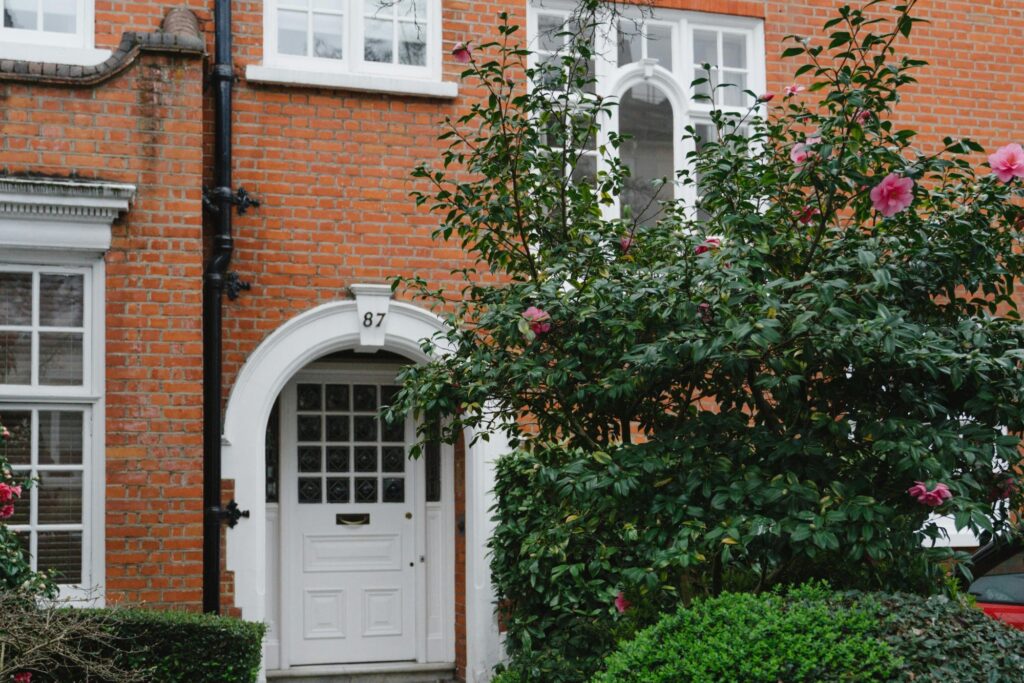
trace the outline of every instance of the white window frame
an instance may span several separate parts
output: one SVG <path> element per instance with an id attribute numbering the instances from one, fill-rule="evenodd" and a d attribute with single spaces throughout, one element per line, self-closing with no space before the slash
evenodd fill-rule
<path id="1" fill-rule="evenodd" d="M 671 26 L 673 44 L 671 70 L 653 60 L 642 59 L 624 66 L 618 66 L 618 25 L 608 14 L 595 35 L 595 94 L 614 102 L 637 84 L 648 83 L 659 87 L 668 97 L 673 110 L 674 163 L 676 170 L 683 168 L 693 142 L 683 140 L 687 126 L 710 122 L 711 110 L 747 112 L 747 107 L 727 106 L 694 99 L 694 90 L 691 86 L 698 68 L 693 59 L 693 31 L 701 30 L 741 34 L 746 38 L 747 60 L 747 89 L 756 93 L 763 92 L 766 86 L 766 56 L 764 44 L 764 24 L 763 19 L 690 11 L 618 5 L 616 19 L 647 21 L 660 26 Z M 527 21 L 530 50 L 536 50 L 539 15 L 560 15 L 568 19 L 573 8 L 571 4 L 547 0 L 535 0 L 529 3 Z M 609 132 L 618 130 L 618 107 L 612 106 L 608 120 L 599 127 L 597 138 L 598 149 L 609 144 Z M 674 186 L 674 198 L 692 206 L 696 199 L 696 189 L 693 185 L 681 186 L 677 182 Z M 621 213 L 619 198 L 615 197 L 611 203 L 602 208 L 606 219 L 618 218 Z M 598 156 L 597 172 L 609 170 L 607 162 Z M 536 66 L 536 54 L 530 54 L 530 66 Z M 721 55 L 721 36 L 718 49 Z"/>
<path id="2" fill-rule="evenodd" d="M 83 322 L 90 330 L 88 351 L 83 351 L 83 384 L 78 387 L 26 387 L 22 385 L 0 385 L 0 405 L 23 405 L 35 407 L 64 406 L 82 407 L 90 414 L 88 443 L 83 444 L 83 533 L 83 575 L 81 584 L 61 586 L 61 595 L 71 598 L 85 598 L 92 604 L 103 605 L 105 586 L 105 384 L 105 254 L 111 245 L 113 221 L 128 209 L 136 193 L 136 186 L 128 184 L 60 179 L 0 177 L 0 262 L 5 266 L 40 267 L 44 269 L 75 269 L 88 274 L 84 295 L 86 299 Z"/>
<path id="3" fill-rule="evenodd" d="M 72 33 L 64 33 L 34 29 L 21 29 L 5 27 L 0 19 L 0 58 L 8 59 L 90 66 L 102 63 L 111 55 L 110 50 L 95 49 L 95 0 L 76 0 L 76 31 Z"/>
<path id="4" fill-rule="evenodd" d="M 97 255 L 68 253 L 57 259 L 55 253 L 30 250 L 13 250 L 3 256 L 0 271 L 28 271 L 48 273 L 71 272 L 84 274 L 83 349 L 83 384 L 79 386 L 52 386 L 0 384 L 0 407 L 6 410 L 82 410 L 84 425 L 82 471 L 82 582 L 77 584 L 60 584 L 60 598 L 102 604 L 105 579 L 104 459 L 105 407 L 103 386 L 105 379 L 103 351 L 105 347 L 104 314 L 105 282 L 105 264 Z M 46 530 L 53 530 L 78 529 L 78 525 L 46 525 Z M 31 527 L 12 524 L 12 531 L 26 531 Z M 39 435 L 33 430 L 33 451 Z M 38 497 L 33 496 L 33 509 L 38 505 Z M 60 467 L 68 471 L 74 467 Z M 37 566 L 33 556 L 32 567 Z"/>
<path id="5" fill-rule="evenodd" d="M 443 18 L 441 0 L 426 0 L 426 64 L 422 66 L 374 63 L 364 60 L 364 7 L 363 0 L 346 0 L 343 59 L 336 59 L 280 54 L 277 48 L 278 15 L 279 0 L 267 0 L 263 6 L 263 64 L 247 66 L 246 76 L 249 81 L 346 89 L 371 92 L 385 92 L 418 96 L 453 98 L 458 94 L 458 83 L 443 82 L 442 26 Z"/>

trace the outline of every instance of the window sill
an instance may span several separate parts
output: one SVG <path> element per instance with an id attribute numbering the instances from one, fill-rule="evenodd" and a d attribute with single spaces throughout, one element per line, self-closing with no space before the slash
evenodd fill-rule
<path id="1" fill-rule="evenodd" d="M 246 70 L 246 79 L 253 82 L 275 84 L 318 87 L 345 90 L 447 99 L 452 99 L 458 96 L 458 83 L 446 81 L 431 81 L 375 75 L 318 72 L 289 68 L 258 65 L 247 65 Z"/>
<path id="2" fill-rule="evenodd" d="M 93 66 L 103 63 L 111 56 L 111 51 L 106 49 L 74 48 L 39 44 L 13 43 L 0 43 L 0 59 L 9 59 L 21 61 L 62 64 L 80 66 Z"/>

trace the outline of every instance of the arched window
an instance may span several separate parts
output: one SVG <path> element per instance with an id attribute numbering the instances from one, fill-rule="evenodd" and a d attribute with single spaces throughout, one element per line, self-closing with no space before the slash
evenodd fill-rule
<path id="1" fill-rule="evenodd" d="M 618 107 L 618 133 L 628 137 L 619 149 L 621 162 L 630 172 L 621 199 L 622 216 L 633 218 L 640 224 L 655 224 L 662 213 L 660 202 L 672 199 L 676 162 L 673 107 L 666 92 L 655 84 L 641 83 L 630 88 L 620 99 Z"/>

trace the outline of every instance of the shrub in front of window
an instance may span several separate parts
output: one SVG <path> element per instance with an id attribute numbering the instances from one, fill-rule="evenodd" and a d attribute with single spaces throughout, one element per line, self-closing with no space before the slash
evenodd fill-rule
<path id="1" fill-rule="evenodd" d="M 464 76 L 488 93 L 442 135 L 451 144 L 440 163 L 421 165 L 419 201 L 441 219 L 435 238 L 461 246 L 478 260 L 454 303 L 413 277 L 398 283 L 446 310 L 451 329 L 425 346 L 452 350 L 431 363 L 406 368 L 396 412 L 446 413 L 445 438 L 455 440 L 464 428 L 506 430 L 516 451 L 498 461 L 492 570 L 499 598 L 506 609 L 508 667 L 525 681 L 586 681 L 616 639 L 695 598 L 731 590 L 759 592 L 821 576 L 842 587 L 940 591 L 945 567 L 966 557 L 931 544 L 943 534 L 934 512 L 973 532 L 1007 533 L 1007 511 L 1023 503 L 1015 469 L 1024 422 L 1024 331 L 1013 295 L 1024 272 L 1021 159 L 1012 140 L 989 158 L 975 141 L 949 139 L 918 149 L 915 132 L 893 122 L 902 89 L 924 63 L 896 51 L 915 24 L 913 5 L 842 7 L 817 35 L 791 39 L 782 55 L 801 62 L 785 94 L 742 93 L 724 58 L 700 66 L 687 96 L 708 118 L 688 124 L 685 162 L 676 174 L 643 175 L 635 141 L 609 124 L 627 103 L 614 101 L 589 74 L 604 70 L 598 48 L 620 22 L 605 4 L 586 0 L 531 57 L 518 28 L 505 21 L 498 44 L 474 44 Z M 724 38 L 710 31 L 692 44 L 708 60 L 722 54 Z M 620 67 L 667 78 L 649 58 Z M 992 506 L 992 490 L 1004 491 L 1009 503 Z"/>
<path id="2" fill-rule="evenodd" d="M 19 507 L 25 509 L 29 505 L 28 492 L 36 483 L 30 478 L 16 476 L 7 458 L 6 445 L 13 436 L 7 427 L 0 423 L 0 592 L 15 592 L 46 597 L 55 597 L 57 590 L 56 585 L 49 573 L 33 571 L 25 550 L 25 538 L 20 536 L 8 527 L 8 522 L 14 518 Z"/>

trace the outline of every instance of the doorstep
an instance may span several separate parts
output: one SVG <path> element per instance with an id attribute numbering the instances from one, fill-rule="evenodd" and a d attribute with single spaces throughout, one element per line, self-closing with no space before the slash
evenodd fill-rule
<path id="1" fill-rule="evenodd" d="M 266 676 L 268 681 L 295 681 L 295 683 L 453 683 L 455 679 L 455 664 L 447 663 L 391 662 L 387 663 L 374 663 L 331 665 L 316 665 L 292 667 L 286 670 L 277 670 L 267 671 Z"/>

